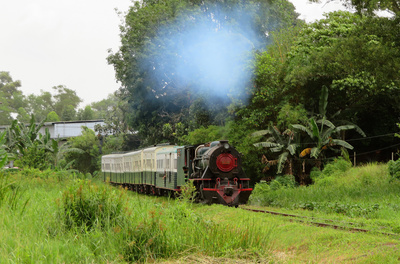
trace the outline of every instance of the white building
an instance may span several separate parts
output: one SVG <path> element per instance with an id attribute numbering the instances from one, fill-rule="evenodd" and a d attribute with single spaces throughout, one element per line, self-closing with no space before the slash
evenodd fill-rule
<path id="1" fill-rule="evenodd" d="M 45 122 L 43 128 L 42 126 L 39 132 L 42 134 L 45 134 L 45 129 L 48 128 L 50 135 L 51 139 L 62 139 L 72 137 L 80 136 L 82 131 L 82 126 L 85 126 L 92 130 L 94 130 L 95 125 L 99 124 L 100 125 L 105 125 L 104 120 L 86 120 L 84 121 L 69 121 L 49 122 Z M 8 126 L 0 126 L 0 132 L 4 131 Z"/>

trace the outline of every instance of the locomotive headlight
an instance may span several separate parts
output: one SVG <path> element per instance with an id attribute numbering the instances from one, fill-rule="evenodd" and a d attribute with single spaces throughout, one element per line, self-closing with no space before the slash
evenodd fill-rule
<path id="1" fill-rule="evenodd" d="M 229 147 L 230 147 L 228 143 L 224 143 L 223 145 L 225 149 L 229 149 Z"/>

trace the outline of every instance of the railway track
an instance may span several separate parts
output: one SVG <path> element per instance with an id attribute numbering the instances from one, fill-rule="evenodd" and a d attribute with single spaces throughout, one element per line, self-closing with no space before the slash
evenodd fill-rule
<path id="1" fill-rule="evenodd" d="M 393 233 L 387 232 L 383 232 L 375 230 L 372 230 L 356 227 L 357 223 L 347 222 L 340 222 L 345 225 L 335 224 L 335 220 L 325 219 L 320 219 L 317 223 L 317 219 L 313 217 L 304 216 L 284 213 L 273 211 L 248 208 L 244 207 L 239 207 L 244 210 L 260 213 L 263 213 L 275 215 L 289 218 L 291 222 L 295 221 L 320 227 L 330 228 L 349 231 L 352 232 L 373 233 L 400 238 L 400 234 Z M 378 227 L 381 228 L 386 228 L 384 227 Z"/>

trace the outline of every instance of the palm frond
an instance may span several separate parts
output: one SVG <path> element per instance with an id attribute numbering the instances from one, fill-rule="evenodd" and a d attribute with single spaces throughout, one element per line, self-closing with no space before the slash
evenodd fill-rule
<path id="1" fill-rule="evenodd" d="M 315 148 L 312 148 L 310 153 L 310 157 L 316 158 L 316 159 L 318 158 L 320 153 L 321 153 L 321 149 L 317 147 L 313 147 Z"/>
<path id="2" fill-rule="evenodd" d="M 327 141 L 329 141 L 329 138 L 330 140 L 332 134 L 335 130 L 333 128 L 329 128 L 324 131 L 323 132 L 321 136 L 321 144 L 327 144 L 326 140 Z"/>
<path id="3" fill-rule="evenodd" d="M 310 120 L 310 122 L 312 130 L 312 134 L 311 138 L 315 138 L 319 139 L 320 138 L 320 134 L 318 126 L 316 122 L 312 117 Z"/>
<path id="4" fill-rule="evenodd" d="M 332 139 L 331 142 L 332 145 L 340 146 L 344 147 L 348 149 L 353 149 L 354 147 L 345 141 L 344 140 L 336 139 Z"/>
<path id="5" fill-rule="evenodd" d="M 272 132 L 273 133 L 271 133 L 273 137 L 274 135 L 275 140 L 279 143 L 282 143 L 283 142 L 282 135 L 278 128 L 275 126 L 271 126 L 270 128 Z"/>
<path id="6" fill-rule="evenodd" d="M 293 143 L 295 144 L 290 144 L 287 148 L 291 155 L 295 155 L 297 149 L 300 145 L 301 144 Z"/>
<path id="7" fill-rule="evenodd" d="M 320 96 L 319 101 L 319 113 L 321 116 L 325 116 L 326 115 L 326 111 L 328 103 L 328 89 L 324 84 L 322 87 Z"/>
<path id="8" fill-rule="evenodd" d="M 284 146 L 279 144 L 278 145 L 278 146 L 274 148 L 270 148 L 269 150 L 274 153 L 282 151 Z"/>
<path id="9" fill-rule="evenodd" d="M 279 156 L 278 161 L 278 167 L 277 172 L 278 174 L 282 173 L 282 171 L 284 167 L 284 165 L 287 160 L 288 154 L 289 154 L 288 152 L 284 152 Z"/>
<path id="10" fill-rule="evenodd" d="M 254 137 L 263 136 L 267 134 L 269 134 L 272 132 L 268 129 L 266 130 L 260 130 L 253 133 L 250 135 Z"/>
<path id="11" fill-rule="evenodd" d="M 339 132 L 349 130 L 355 129 L 355 125 L 343 125 L 339 126 L 335 128 L 335 132 Z"/>
<path id="12" fill-rule="evenodd" d="M 307 133 L 312 139 L 313 135 L 312 131 L 308 128 L 302 125 L 298 124 L 293 124 L 292 127 L 298 130 L 302 131 L 306 133 Z"/>
<path id="13" fill-rule="evenodd" d="M 319 120 L 318 120 L 315 122 L 324 126 L 327 126 L 334 129 L 335 127 L 335 125 L 330 121 L 324 118 Z"/>
<path id="14" fill-rule="evenodd" d="M 274 148 L 280 145 L 280 144 L 273 142 L 260 142 L 252 144 L 256 147 L 272 148 Z"/>

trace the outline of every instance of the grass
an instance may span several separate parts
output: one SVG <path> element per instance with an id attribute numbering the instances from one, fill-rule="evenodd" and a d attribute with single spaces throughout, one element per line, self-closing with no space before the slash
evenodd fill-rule
<path id="1" fill-rule="evenodd" d="M 186 201 L 160 199 L 140 195 L 121 189 L 111 187 L 100 182 L 96 183 L 74 177 L 59 178 L 56 174 L 49 177 L 39 177 L 35 174 L 31 177 L 25 173 L 8 175 L 25 190 L 22 200 L 29 198 L 29 202 L 23 211 L 6 206 L 2 206 L 0 220 L 3 224 L 0 230 L 3 243 L 0 247 L 0 258 L 3 263 L 60 263 L 137 262 L 145 262 L 169 258 L 177 258 L 189 254 L 203 254 L 215 257 L 222 257 L 240 252 L 255 251 L 265 252 L 264 245 L 269 243 L 270 233 L 255 225 L 250 228 L 245 224 L 216 223 L 211 219 L 206 219 L 194 209 L 192 205 Z"/>
<path id="2" fill-rule="evenodd" d="M 345 215 L 349 217 L 362 217 L 366 219 L 377 219 L 399 221 L 400 217 L 398 213 L 400 209 L 400 180 L 392 180 L 388 174 L 386 164 L 370 164 L 361 167 L 353 168 L 349 168 L 344 172 L 324 175 L 324 172 L 315 179 L 315 184 L 308 186 L 302 186 L 295 188 L 286 188 L 284 187 L 272 190 L 269 184 L 258 184 L 251 198 L 251 204 L 256 205 L 268 206 L 291 209 L 303 209 L 313 211 L 336 214 Z"/>
<path id="3" fill-rule="evenodd" d="M 215 205 L 208 206 L 190 203 L 186 200 L 174 200 L 139 195 L 122 189 L 114 188 L 100 182 L 87 180 L 91 176 L 49 171 L 41 172 L 33 170 L 9 174 L 0 174 L 1 179 L 13 185 L 5 185 L 4 192 L 10 193 L 18 188 L 19 198 L 10 203 L 6 198 L 0 207 L 0 235 L 1 239 L 0 250 L 1 263 L 135 263 L 139 262 L 152 263 L 322 263 L 346 262 L 351 263 L 397 263 L 399 256 L 397 239 L 377 234 L 352 233 L 293 222 L 281 217 L 254 213 L 238 209 Z M 268 192 L 271 198 L 285 199 L 285 203 L 280 204 L 280 210 L 340 219 L 348 216 L 335 213 L 325 213 L 316 209 L 308 210 L 283 206 L 302 202 L 296 199 L 313 202 L 313 196 L 306 191 L 311 190 L 314 195 L 320 191 L 302 187 L 291 189 L 280 188 Z M 383 211 L 385 207 L 381 205 L 373 218 L 363 220 L 378 222 L 383 225 L 394 224 L 398 218 Z M 392 198 L 388 193 L 381 201 L 376 194 L 371 194 L 377 203 L 394 203 L 397 196 L 392 193 Z M 347 202 L 361 201 L 360 197 L 353 194 L 345 198 Z M 321 193 L 315 202 L 324 203 L 329 195 Z M 285 190 L 287 195 L 295 195 L 289 199 L 284 196 Z M 379 165 L 377 171 L 385 169 Z"/>

